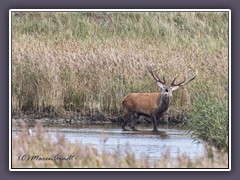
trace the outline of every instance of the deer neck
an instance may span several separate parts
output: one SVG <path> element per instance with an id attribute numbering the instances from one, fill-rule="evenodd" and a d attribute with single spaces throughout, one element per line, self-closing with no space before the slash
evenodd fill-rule
<path id="1" fill-rule="evenodd" d="M 159 104 L 158 113 L 162 113 L 166 111 L 167 110 L 169 106 L 170 99 L 171 98 L 167 95 L 168 96 L 162 95 L 160 97 Z"/>

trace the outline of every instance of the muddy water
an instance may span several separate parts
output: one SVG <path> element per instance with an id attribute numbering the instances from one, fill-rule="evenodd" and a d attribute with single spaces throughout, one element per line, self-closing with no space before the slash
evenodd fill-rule
<path id="1" fill-rule="evenodd" d="M 49 127 L 44 128 L 51 134 L 53 140 L 56 139 L 57 130 L 58 130 L 65 135 L 65 138 L 72 142 L 80 142 L 86 144 L 90 144 L 96 147 L 100 152 L 103 150 L 110 152 L 117 151 L 124 156 L 126 148 L 130 148 L 135 154 L 137 158 L 141 158 L 142 155 L 147 155 L 151 159 L 159 159 L 163 158 L 163 154 L 167 150 L 171 156 L 175 157 L 180 154 L 184 154 L 189 156 L 192 158 L 199 157 L 203 156 L 205 152 L 204 145 L 200 142 L 195 142 L 191 139 L 190 135 L 186 134 L 184 130 L 178 129 L 175 127 L 164 127 L 158 126 L 159 133 L 152 133 L 152 126 L 144 126 L 138 127 L 138 131 L 123 131 L 120 126 L 114 125 L 98 125 L 83 125 L 76 127 Z M 32 128 L 32 132 L 34 132 L 34 128 Z"/>

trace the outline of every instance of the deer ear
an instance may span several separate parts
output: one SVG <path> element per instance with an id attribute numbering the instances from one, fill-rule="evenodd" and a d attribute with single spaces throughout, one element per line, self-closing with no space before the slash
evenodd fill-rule
<path id="1" fill-rule="evenodd" d="M 164 86 L 165 85 L 159 82 L 157 82 L 158 86 L 162 89 Z"/>
<path id="2" fill-rule="evenodd" d="M 172 91 L 176 90 L 181 86 L 172 86 Z"/>

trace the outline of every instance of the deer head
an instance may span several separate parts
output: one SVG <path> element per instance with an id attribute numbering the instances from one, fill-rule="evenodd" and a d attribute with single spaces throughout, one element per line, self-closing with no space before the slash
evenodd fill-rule
<path id="1" fill-rule="evenodd" d="M 157 83 L 161 90 L 161 96 L 164 97 L 172 97 L 172 91 L 176 90 L 180 87 L 184 86 L 185 85 L 194 79 L 195 79 L 196 75 L 196 72 L 195 75 L 193 77 L 187 80 L 186 79 L 186 78 L 182 81 L 179 83 L 175 83 L 175 81 L 177 78 L 177 76 L 174 78 L 171 84 L 167 84 L 165 78 L 163 74 L 163 80 L 160 79 L 153 71 L 151 66 L 148 66 L 148 70 L 149 72 Z"/>

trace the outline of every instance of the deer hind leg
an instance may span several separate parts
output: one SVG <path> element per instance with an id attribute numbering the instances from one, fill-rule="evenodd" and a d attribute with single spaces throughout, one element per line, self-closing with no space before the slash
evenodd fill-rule
<path id="1" fill-rule="evenodd" d="M 123 122 L 122 129 L 125 130 L 126 130 L 125 127 L 130 120 L 131 122 L 131 118 L 132 114 L 128 112 L 126 112 L 125 114 L 124 112 L 123 118 Z"/>
<path id="2" fill-rule="evenodd" d="M 139 115 L 135 113 L 133 115 L 132 124 L 131 122 L 130 127 L 133 131 L 137 131 L 137 129 L 135 127 L 138 121 L 139 117 Z"/>

